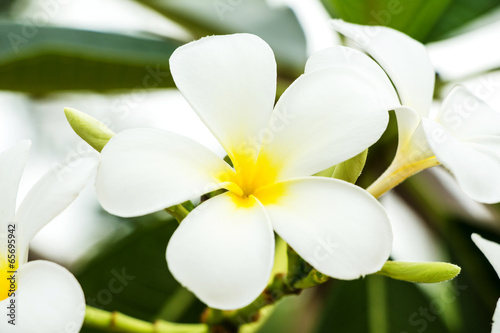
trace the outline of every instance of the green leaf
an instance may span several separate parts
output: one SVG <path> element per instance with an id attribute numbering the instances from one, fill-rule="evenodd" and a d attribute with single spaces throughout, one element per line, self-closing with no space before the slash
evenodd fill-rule
<path id="1" fill-rule="evenodd" d="M 446 281 L 455 278 L 460 273 L 461 268 L 453 264 L 438 262 L 414 262 L 392 261 L 387 261 L 382 268 L 377 274 L 386 276 L 394 279 L 417 283 L 434 283 Z"/>
<path id="2" fill-rule="evenodd" d="M 78 110 L 70 108 L 65 108 L 64 112 L 69 123 L 75 132 L 79 136 L 96 150 L 100 152 L 111 138 L 116 134 L 103 124 L 94 118 Z"/>
<path id="3" fill-rule="evenodd" d="M 205 307 L 196 297 L 179 285 L 169 271 L 165 257 L 165 252 L 168 241 L 178 225 L 176 221 L 168 217 L 167 213 L 158 213 L 153 215 L 132 219 L 123 219 L 119 222 L 125 227 L 132 229 L 128 235 L 117 240 L 115 235 L 111 236 L 105 243 L 106 247 L 98 249 L 93 257 L 86 259 L 74 273 L 81 285 L 85 293 L 87 305 L 110 311 L 117 311 L 135 318 L 151 322 L 158 318 L 181 323 L 198 323 L 201 314 Z M 165 310 L 173 302 L 179 303 L 180 308 L 173 312 L 166 314 Z M 93 329 L 84 327 L 83 333 L 98 333 Z"/>
<path id="4" fill-rule="evenodd" d="M 350 333 L 383 332 L 383 328 L 389 328 L 387 332 L 396 333 L 425 331 L 427 333 L 451 333 L 444 324 L 441 317 L 441 312 L 437 313 L 433 312 L 436 301 L 430 299 L 419 289 L 417 285 L 389 279 L 383 279 L 385 286 L 380 292 L 386 294 L 372 300 L 373 295 L 369 279 L 382 278 L 377 276 L 369 276 L 365 278 L 352 281 L 334 281 L 326 295 L 326 299 L 321 309 L 315 333 L 349 332 Z M 385 324 L 381 327 L 374 326 L 373 318 L 369 306 L 387 307 Z M 443 311 L 441 306 L 447 306 L 447 303 L 441 303 L 439 299 L 439 311 Z M 432 320 L 426 319 L 425 315 L 429 316 Z"/>
<path id="5" fill-rule="evenodd" d="M 364 168 L 366 161 L 368 153 L 368 149 L 350 159 L 339 164 L 335 166 L 332 177 L 334 178 L 343 180 L 354 184 L 357 180 Z"/>
<path id="6" fill-rule="evenodd" d="M 453 30 L 458 28 L 488 11 L 499 6 L 500 4 L 497 0 L 435 0 L 431 1 L 425 0 L 353 0 L 349 1 L 337 0 L 321 0 L 325 7 L 333 17 L 338 17 L 350 22 L 360 24 L 388 26 L 403 32 L 424 43 L 433 40 L 442 39 Z"/>
<path id="7" fill-rule="evenodd" d="M 146 0 L 135 0 L 154 9 L 163 15 L 187 28 L 198 38 L 208 35 L 244 32 L 256 34 L 262 38 L 270 45 L 274 52 L 278 63 L 278 70 L 282 77 L 295 78 L 303 72 L 305 62 L 307 58 L 305 35 L 295 15 L 291 9 L 283 6 L 278 7 L 269 5 L 265 0 L 163 0 L 150 1 Z"/>
<path id="8" fill-rule="evenodd" d="M 499 7 L 500 3 L 498 0 L 454 0 L 448 7 L 446 11 L 437 22 L 428 37 L 429 41 L 439 40 L 455 34 L 457 30 L 465 24 Z"/>
<path id="9" fill-rule="evenodd" d="M 4 22 L 0 24 L 0 90 L 10 90 L 41 94 L 64 90 L 84 90 L 106 91 L 114 89 L 139 89 L 173 87 L 173 81 L 170 74 L 168 61 L 171 54 L 182 42 L 166 39 L 133 37 L 124 35 L 53 27 L 36 27 Z"/>
<path id="10" fill-rule="evenodd" d="M 348 160 L 321 171 L 315 174 L 314 176 L 326 177 L 330 177 L 343 180 L 354 184 L 357 180 L 361 174 L 364 168 L 368 154 L 368 149 Z"/>
<path id="11" fill-rule="evenodd" d="M 7 12 L 8 14 L 8 11 L 13 4 L 15 0 L 2 0 L 4 1 L 0 1 L 0 14 L 3 15 Z"/>

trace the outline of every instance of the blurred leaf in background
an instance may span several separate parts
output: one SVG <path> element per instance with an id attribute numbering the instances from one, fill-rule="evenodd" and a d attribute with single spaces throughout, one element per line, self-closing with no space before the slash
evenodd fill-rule
<path id="1" fill-rule="evenodd" d="M 354 0 L 350 1 L 338 0 L 321 0 L 331 16 L 341 18 L 349 22 L 360 24 L 387 26 L 399 30 L 424 43 L 446 38 L 456 29 L 478 17 L 500 6 L 500 2 L 496 0 L 435 0 L 431 1 L 425 0 Z"/>
<path id="2" fill-rule="evenodd" d="M 376 276 L 371 276 L 367 278 L 351 282 L 338 281 L 330 293 L 327 303 L 323 309 L 323 315 L 318 323 L 318 327 L 315 333 L 330 333 L 334 327 L 340 332 L 412 332 L 423 331 L 431 333 L 440 333 L 449 332 L 440 318 L 430 311 L 430 302 L 416 285 Z M 380 282 L 383 288 L 377 291 L 386 293 L 375 300 L 369 300 L 370 288 L 381 288 Z M 370 321 L 382 321 L 385 327 L 376 326 Z M 370 313 L 375 307 L 375 314 Z"/>
<path id="3" fill-rule="evenodd" d="M 16 23 L 0 23 L 0 89 L 42 94 L 64 90 L 88 90 L 103 91 L 115 89 L 152 88 L 174 87 L 170 74 L 168 63 L 169 56 L 182 42 L 166 39 L 140 38 L 117 34 L 51 27 L 39 27 Z"/>
<path id="4" fill-rule="evenodd" d="M 169 73 L 168 60 L 173 51 L 184 42 L 154 36 L 142 37 L 55 27 L 37 24 L 36 21 L 24 20 L 20 24 L 14 16 L 13 22 L 0 22 L 0 89 L 40 94 L 44 94 L 56 91 L 79 90 L 107 91 L 118 89 L 141 89 L 174 87 Z M 268 42 L 276 53 L 279 74 L 288 84 L 302 73 L 306 58 L 306 43 L 303 31 L 294 13 L 287 7 L 272 8 L 263 0 L 242 1 L 208 0 L 207 1 L 146 1 L 142 3 L 156 10 L 167 18 L 179 23 L 197 38 L 208 35 L 246 32 L 258 35 Z"/>
<path id="5" fill-rule="evenodd" d="M 12 5 L 15 1 L 16 0 L 0 0 L 0 16 L 6 16 L 8 15 L 8 11 Z"/>
<path id="6" fill-rule="evenodd" d="M 205 306 L 177 282 L 169 272 L 165 259 L 166 244 L 179 223 L 166 215 L 161 213 L 122 222 L 134 225 L 134 231 L 127 236 L 119 240 L 113 240 L 112 236 L 108 241 L 108 245 L 104 247 L 92 258 L 84 258 L 76 272 L 76 276 L 84 289 L 88 305 L 111 311 L 118 311 L 142 320 L 151 321 L 158 319 L 181 322 L 199 322 L 201 314 Z M 89 328 L 83 328 L 82 332 L 99 332 Z"/>

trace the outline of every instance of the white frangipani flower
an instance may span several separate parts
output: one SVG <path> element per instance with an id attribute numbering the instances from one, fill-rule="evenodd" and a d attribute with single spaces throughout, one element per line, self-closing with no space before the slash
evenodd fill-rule
<path id="1" fill-rule="evenodd" d="M 84 187 L 96 165 L 96 160 L 81 160 L 80 164 L 62 172 L 60 169 L 54 169 L 41 178 L 28 193 L 16 213 L 16 200 L 18 185 L 28 156 L 30 141 L 23 141 L 0 154 L 0 226 L 0 305 L 4 312 L 0 321 L 0 332 L 24 333 L 35 332 L 45 333 L 64 332 L 79 332 L 85 315 L 85 301 L 83 292 L 77 280 L 68 270 L 57 264 L 42 260 L 27 262 L 29 243 L 36 233 L 70 204 Z M 8 280 L 14 270 L 18 270 L 14 279 Z M 11 281 L 16 286 L 12 289 Z M 15 295 L 10 297 L 13 291 Z"/>
<path id="2" fill-rule="evenodd" d="M 391 166 L 382 177 L 367 190 L 376 196 L 381 195 L 387 188 L 384 184 L 389 180 L 393 185 L 396 177 L 401 181 L 410 175 L 429 167 L 441 164 L 451 172 L 463 191 L 475 200 L 485 203 L 500 202 L 500 113 L 493 110 L 486 104 L 461 86 L 455 87 L 444 100 L 439 112 L 431 112 L 431 105 L 433 97 L 435 76 L 434 70 L 426 50 L 423 45 L 402 33 L 387 27 L 373 26 L 364 26 L 348 23 L 341 20 L 332 20 L 332 26 L 339 32 L 352 40 L 364 51 L 373 57 L 388 75 L 397 90 L 402 107 L 395 108 L 399 126 L 399 144 L 396 156 Z M 325 59 L 318 55 L 312 57 L 308 62 L 324 64 L 327 60 L 331 65 L 337 63 L 336 58 Z M 365 65 L 353 58 L 351 64 L 365 69 Z"/>
<path id="3" fill-rule="evenodd" d="M 472 234 L 472 239 L 477 246 L 483 253 L 491 264 L 500 278 L 500 244 L 487 240 L 483 238 L 477 234 Z M 492 333 L 500 333 L 500 299 L 499 299 L 493 318 Z"/>
<path id="4" fill-rule="evenodd" d="M 191 139 L 173 133 L 150 129 L 128 130 L 115 135 L 103 149 L 96 183 L 98 197 L 104 208 L 113 214 L 126 217 L 148 214 L 221 188 L 228 191 L 206 201 L 192 211 L 183 221 L 170 240 L 166 255 L 170 270 L 178 280 L 212 308 L 234 309 L 246 306 L 265 289 L 273 265 L 274 245 L 273 229 L 305 259 L 320 272 L 339 279 L 352 279 L 378 271 L 387 259 L 391 248 L 392 235 L 387 215 L 381 205 L 365 191 L 354 185 L 335 179 L 309 176 L 358 154 L 377 141 L 385 129 L 388 121 L 388 113 L 374 84 L 365 81 L 359 70 L 341 66 L 312 71 L 300 77 L 285 91 L 273 110 L 277 80 L 275 59 L 271 48 L 257 36 L 246 34 L 207 37 L 178 48 L 170 59 L 171 71 L 178 88 L 224 148 L 234 164 L 234 169 L 213 153 Z"/>

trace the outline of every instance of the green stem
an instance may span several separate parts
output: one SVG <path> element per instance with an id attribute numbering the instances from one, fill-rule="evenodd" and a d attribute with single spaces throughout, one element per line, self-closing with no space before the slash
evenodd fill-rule
<path id="1" fill-rule="evenodd" d="M 212 327 L 218 332 L 226 332 L 228 333 L 237 332 L 242 325 L 258 321 L 261 316 L 261 310 L 265 307 L 274 304 L 286 296 L 299 294 L 304 289 L 322 284 L 328 280 L 328 277 L 318 272 L 314 269 L 306 262 L 292 249 L 288 246 L 288 271 L 286 275 L 282 274 L 276 274 L 273 280 L 259 297 L 246 307 L 237 310 L 229 311 L 224 311 L 208 308 L 203 315 L 203 322 Z"/>
<path id="2" fill-rule="evenodd" d="M 175 218 L 178 222 L 180 224 L 185 217 L 189 214 L 189 210 L 188 210 L 181 204 L 180 204 L 166 208 L 165 209 L 166 213 L 167 212 Z"/>
<path id="3" fill-rule="evenodd" d="M 225 311 L 209 308 L 207 308 L 202 317 L 203 321 L 209 326 L 214 328 L 218 332 L 238 332 L 239 327 L 245 324 L 255 322 L 259 320 L 261 315 L 260 310 L 266 306 L 273 304 L 285 296 L 300 293 L 300 290 L 293 288 L 286 283 L 286 277 L 281 274 L 277 274 L 274 278 L 273 282 L 249 305 L 241 309 L 230 311 Z"/>
<path id="4" fill-rule="evenodd" d="M 118 312 L 109 312 L 99 309 L 87 306 L 85 316 L 84 325 L 88 327 L 96 328 L 101 330 L 110 332 L 135 333 L 208 333 L 208 327 L 203 324 L 179 324 L 162 321 L 158 321 L 152 323 L 133 318 Z"/>
<path id="5" fill-rule="evenodd" d="M 174 322 L 178 320 L 182 315 L 192 304 L 195 300 L 195 296 L 185 288 L 179 287 L 177 291 L 167 300 L 159 311 L 155 318 L 163 320 L 170 321 Z"/>
<path id="6" fill-rule="evenodd" d="M 387 325 L 387 308 L 386 299 L 385 278 L 381 276 L 374 276 L 376 275 L 367 277 L 367 289 L 368 309 L 368 313 L 369 333 L 388 333 L 389 331 Z"/>

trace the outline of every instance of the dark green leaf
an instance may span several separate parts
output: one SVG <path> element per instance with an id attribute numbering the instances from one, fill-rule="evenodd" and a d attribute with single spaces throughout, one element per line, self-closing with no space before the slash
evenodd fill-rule
<path id="1" fill-rule="evenodd" d="M 13 4 L 15 0 L 1 0 L 0 3 L 0 14 L 4 15 L 7 11 L 8 14 L 8 11 Z"/>
<path id="2" fill-rule="evenodd" d="M 383 313 L 387 314 L 385 325 L 389 332 L 413 332 L 442 333 L 449 332 L 438 315 L 432 312 L 431 307 L 432 302 L 413 284 L 376 276 L 370 276 L 366 278 L 354 281 L 334 281 L 334 285 L 323 310 L 316 333 L 347 332 L 377 332 L 377 329 L 370 328 L 369 304 L 382 307 L 386 306 L 386 310 L 373 312 L 379 314 Z M 369 279 L 382 279 L 385 286 L 381 291 L 383 296 L 378 299 L 368 300 L 368 295 L 378 294 L 369 292 Z M 432 320 L 426 319 L 424 312 L 428 314 Z M 380 320 L 384 319 L 374 318 Z"/>
<path id="3" fill-rule="evenodd" d="M 76 275 L 84 290 L 88 305 L 104 309 L 108 311 L 118 311 L 136 318 L 148 321 L 153 321 L 157 318 L 166 319 L 179 322 L 199 322 L 200 315 L 205 306 L 190 293 L 179 285 L 168 270 L 165 255 L 166 247 L 169 239 L 178 225 L 176 221 L 163 214 L 158 214 L 128 221 L 124 221 L 135 227 L 134 231 L 128 236 L 116 242 L 110 241 L 110 245 L 101 251 L 82 268 L 77 271 Z M 82 332 L 90 333 L 95 331 L 85 327 Z"/>
<path id="4" fill-rule="evenodd" d="M 451 33 L 465 24 L 490 11 L 499 7 L 500 3 L 498 0 L 454 0 L 447 9 L 445 14 L 439 19 L 428 37 L 428 41 L 438 40 L 448 36 Z"/>
<path id="5" fill-rule="evenodd" d="M 50 27 L 37 27 L 12 23 L 0 23 L 0 90 L 13 90 L 40 94 L 63 90 L 100 90 L 169 87 L 173 86 L 168 64 L 169 57 L 181 43 L 176 41 L 134 37 L 116 34 Z"/>
<path id="6" fill-rule="evenodd" d="M 431 1 L 425 0 L 354 0 L 350 1 L 336 0 L 322 0 L 323 4 L 332 16 L 341 18 L 349 22 L 361 24 L 388 26 L 403 32 L 422 42 L 426 42 L 443 38 L 452 31 L 496 7 L 500 6 L 500 2 L 496 0 L 435 0 Z"/>

